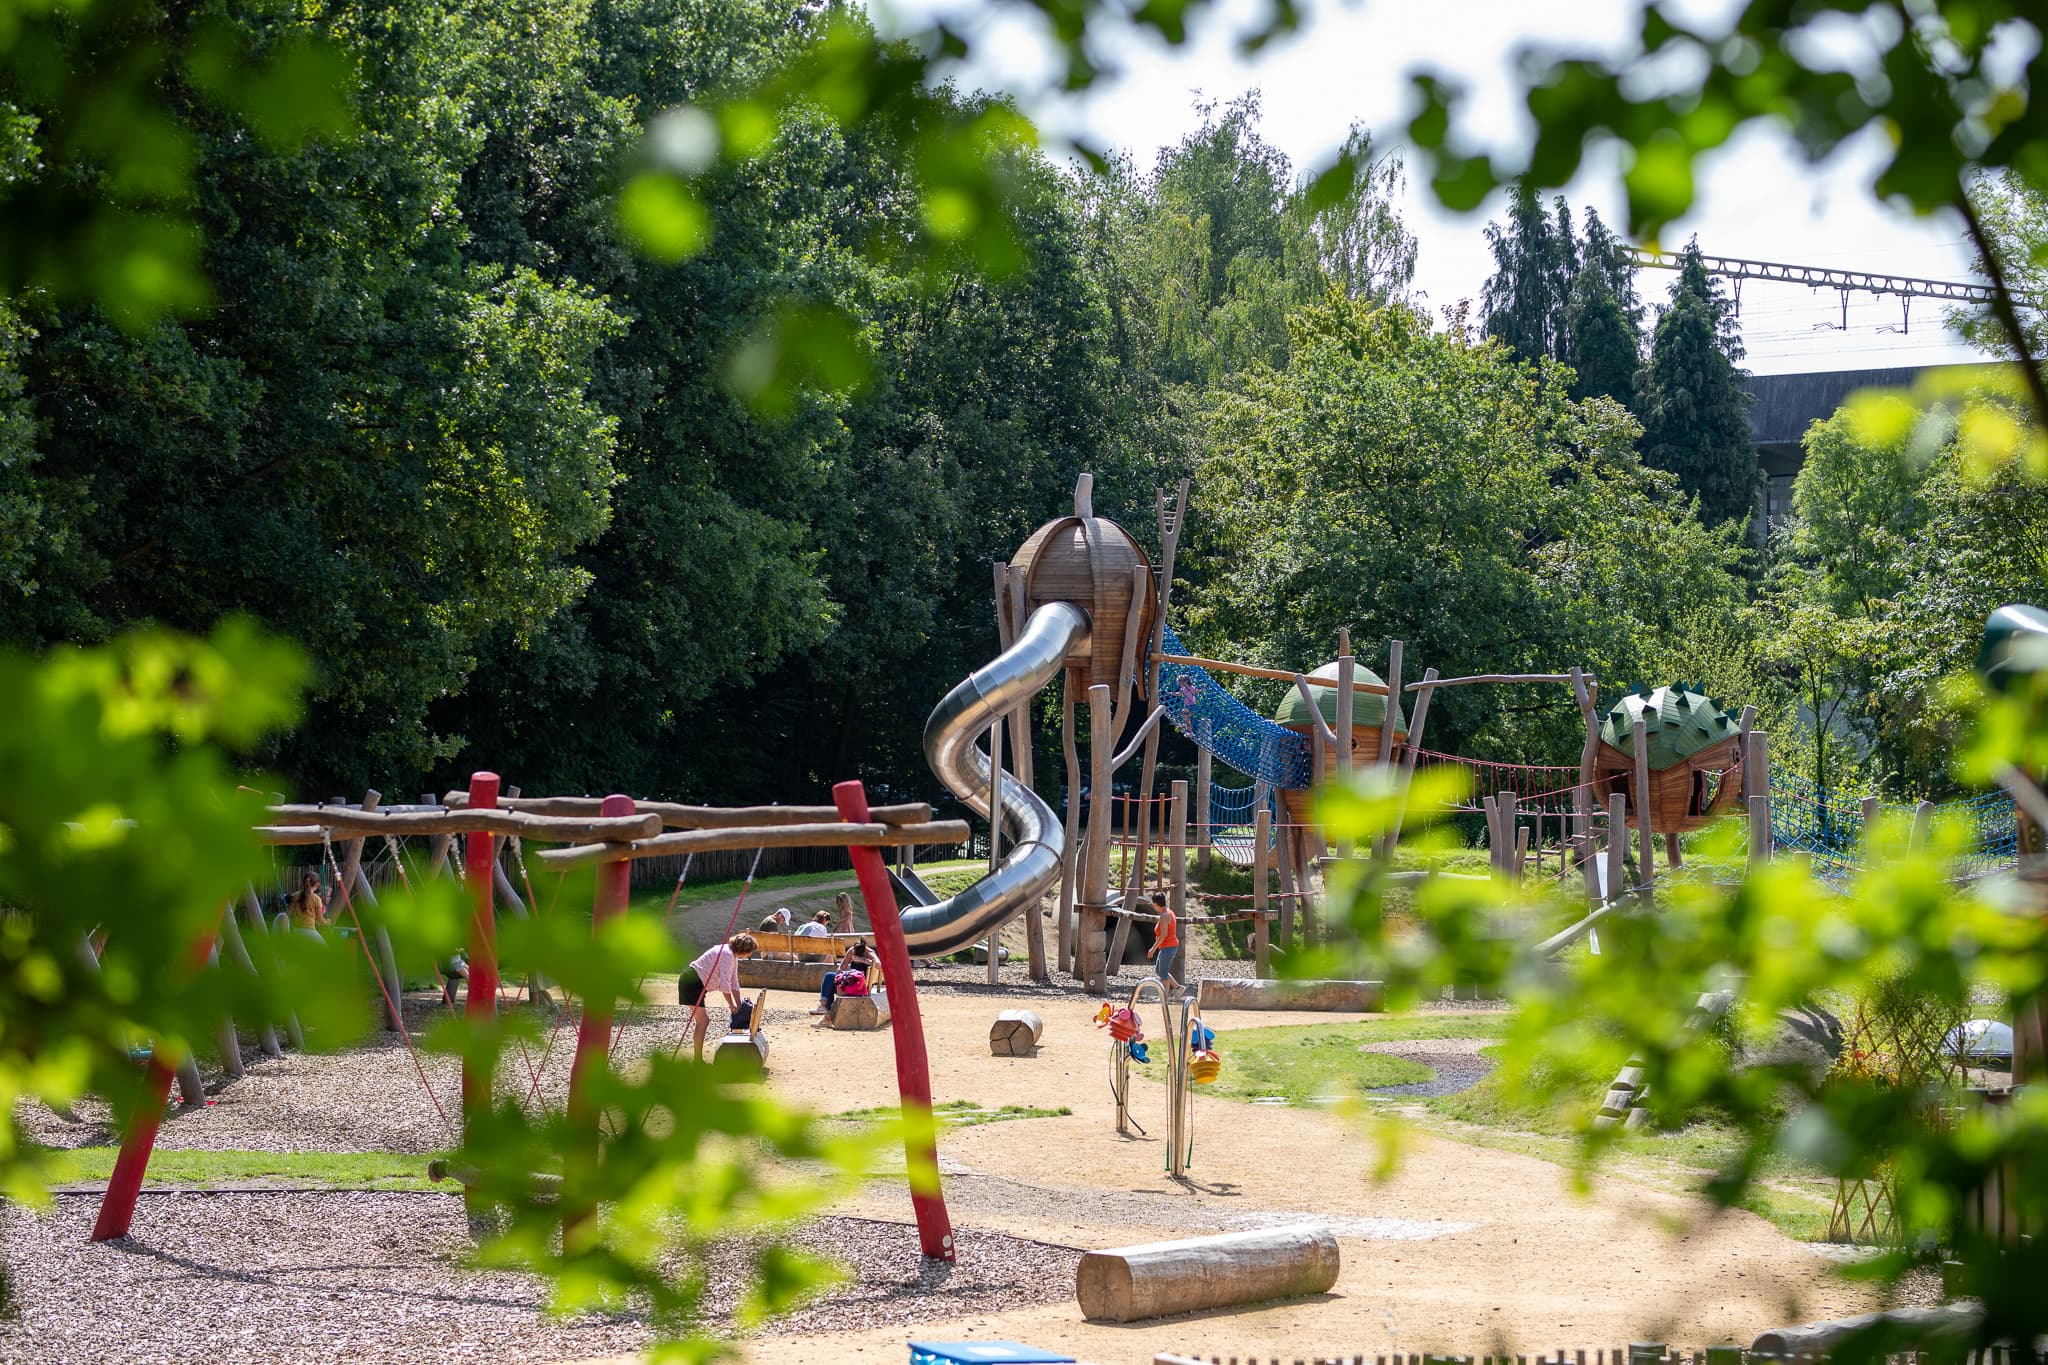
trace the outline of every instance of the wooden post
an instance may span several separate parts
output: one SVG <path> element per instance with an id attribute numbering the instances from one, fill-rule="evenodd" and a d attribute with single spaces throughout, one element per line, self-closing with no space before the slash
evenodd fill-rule
<path id="1" fill-rule="evenodd" d="M 1077 936 L 1074 911 L 1083 858 L 1080 843 L 1080 794 L 1082 779 L 1075 733 L 1075 675 L 1070 669 L 1062 682 L 1062 748 L 1065 765 L 1065 805 L 1063 864 L 1056 923 L 1058 968 L 1080 976 L 1080 969 L 1073 950 Z"/>
<path id="2" fill-rule="evenodd" d="M 224 1015 L 217 1026 L 216 1044 L 226 1076 L 230 1079 L 240 1079 L 245 1075 L 245 1070 L 236 1023 L 232 1017 Z M 220 959 L 217 944 L 210 956 L 211 964 L 218 966 Z M 233 915 L 229 914 L 223 917 L 231 921 Z"/>
<path id="3" fill-rule="evenodd" d="M 1380 736 L 1378 762 L 1383 766 L 1391 767 L 1394 761 L 1398 718 L 1402 686 L 1404 642 L 1394 638 L 1389 644 L 1389 669 L 1386 681 L 1387 691 L 1386 695 L 1387 705 Z"/>
<path id="4" fill-rule="evenodd" d="M 1771 828 L 1771 810 L 1768 732 L 1752 729 L 1744 738 L 1745 786 L 1749 793 L 1749 808 L 1753 825 L 1750 840 L 1753 858 L 1757 856 L 1755 850 L 1761 850 L 1761 857 L 1767 859 L 1775 855 L 1775 846 Z M 1761 830 L 1754 828 L 1759 802 L 1764 821 Z"/>
<path id="5" fill-rule="evenodd" d="M 1605 853 L 1607 865 L 1607 903 L 1616 903 L 1625 892 L 1625 856 L 1629 837 L 1626 810 L 1627 799 L 1621 792 L 1612 792 L 1608 799 L 1608 818 L 1609 836 Z"/>
<path id="6" fill-rule="evenodd" d="M 1639 894 L 1645 904 L 1653 903 L 1655 874 L 1654 865 L 1655 857 L 1648 760 L 1646 723 L 1639 713 L 1633 725 L 1634 775 L 1636 816 L 1640 854 L 1639 871 L 1641 884 Z"/>
<path id="7" fill-rule="evenodd" d="M 1525 879 L 1527 875 L 1531 830 L 1529 826 L 1514 823 L 1511 817 L 1511 826 L 1515 831 L 1514 862 L 1513 878 L 1518 881 Z M 1512 804 L 1515 798 L 1511 795 L 1509 799 Z M 1538 822 L 1541 819 L 1539 806 Z M 1540 851 L 1538 865 L 1540 873 Z"/>
<path id="8" fill-rule="evenodd" d="M 1499 796 L 1496 805 L 1499 830 L 1500 869 L 1510 880 L 1519 881 L 1522 877 L 1521 853 L 1525 846 L 1522 841 L 1523 831 L 1520 826 L 1519 817 L 1518 794 L 1507 790 Z"/>
<path id="9" fill-rule="evenodd" d="M 1880 804 L 1877 796 L 1866 796 L 1860 803 L 1860 811 L 1862 826 L 1862 840 L 1866 863 L 1874 850 L 1874 843 L 1880 812 Z"/>
<path id="10" fill-rule="evenodd" d="M 253 931 L 260 939 L 258 950 L 263 954 L 264 971 L 273 973 L 278 969 L 272 947 L 269 942 L 270 926 L 263 913 L 261 902 L 252 884 L 245 883 L 245 904 Z M 283 1019 L 287 1039 L 295 1049 L 304 1050 L 304 1035 L 295 1011 L 287 1009 Z"/>
<path id="11" fill-rule="evenodd" d="M 1597 899 L 1597 871 L 1593 864 L 1591 832 L 1593 813 L 1598 804 L 1594 787 L 1594 769 L 1600 737 L 1600 720 L 1595 682 L 1575 665 L 1570 674 L 1574 697 L 1581 710 L 1585 729 L 1573 796 L 1571 823 L 1572 842 L 1578 847 L 1586 895 L 1589 900 Z"/>
<path id="12" fill-rule="evenodd" d="M 1107 685 L 1098 683 L 1089 688 L 1091 792 L 1086 864 L 1081 897 L 1082 910 L 1075 973 L 1091 991 L 1106 989 L 1107 947 L 1104 929 L 1109 877 L 1109 837 L 1114 805 L 1111 795 L 1113 734 L 1111 694 Z"/>
<path id="13" fill-rule="evenodd" d="M 854 847 L 849 850 L 889 990 L 892 1031 L 903 1120 L 907 1173 L 923 1256 L 951 1263 L 955 1258 L 954 1242 L 940 1184 L 928 1058 L 907 943 L 879 849 Z M 863 785 L 855 780 L 834 785 L 834 801 L 841 819 L 865 824 L 871 816 Z"/>
<path id="14" fill-rule="evenodd" d="M 1917 853 L 1925 850 L 1929 839 L 1935 807 L 1931 801 L 1922 800 L 1916 805 L 1909 842 L 1909 851 Z"/>
<path id="15" fill-rule="evenodd" d="M 1748 761 L 1750 753 L 1750 737 L 1753 732 L 1756 709 L 1754 705 L 1745 705 L 1740 713 L 1739 726 L 1740 741 L 1738 751 L 1743 761 L 1740 797 L 1745 811 L 1751 798 L 1759 794 L 1755 779 L 1755 774 Z"/>
<path id="16" fill-rule="evenodd" d="M 1338 660 L 1337 718 L 1334 728 L 1336 753 L 1335 758 L 1336 774 L 1339 781 L 1348 785 L 1353 776 L 1355 739 L 1354 734 L 1355 708 L 1355 663 L 1346 629 L 1340 632 L 1340 654 Z M 1339 858 L 1349 860 L 1354 854 L 1353 841 L 1347 836 L 1337 841 L 1336 853 Z"/>
<path id="17" fill-rule="evenodd" d="M 1212 755 L 1208 748 L 1198 748 L 1195 790 L 1194 794 L 1196 865 L 1199 871 L 1206 872 L 1210 865 L 1213 839 Z"/>
<path id="18" fill-rule="evenodd" d="M 1170 847 L 1170 903 L 1176 918 L 1182 945 L 1178 977 L 1184 983 L 1190 982 L 1189 965 L 1192 957 L 1193 936 L 1186 924 L 1188 869 L 1187 847 L 1188 821 L 1188 783 L 1178 779 L 1170 785 L 1172 840 Z"/>
<path id="19" fill-rule="evenodd" d="M 464 868 L 473 905 L 468 940 L 468 980 L 464 1017 L 473 1027 L 495 1019 L 499 979 L 495 942 L 493 869 L 496 864 L 495 836 L 481 832 L 464 835 Z M 466 1051 L 463 1058 L 462 1092 L 465 1126 L 489 1111 L 494 1067 L 488 1057 L 476 1061 L 474 1051 Z M 470 809 L 494 808 L 497 804 L 500 783 L 497 775 L 489 772 L 473 772 L 467 795 Z"/>
<path id="20" fill-rule="evenodd" d="M 1282 898 L 1279 914 L 1280 936 L 1283 949 L 1292 948 L 1294 935 L 1298 884 L 1294 868 L 1293 845 L 1294 827 L 1289 823 L 1280 828 L 1276 851 Z"/>
<path id="21" fill-rule="evenodd" d="M 1417 763 L 1424 727 L 1439 674 L 1432 666 L 1425 671 L 1408 733 L 1408 743 L 1401 759 L 1399 789 L 1402 804 L 1396 808 L 1391 827 L 1381 840 L 1381 856 L 1389 859 L 1393 856 L 1405 818 L 1405 808 Z M 1395 704 L 1402 691 L 1396 684 L 1390 684 L 1388 694 L 1390 707 Z"/>
<path id="22" fill-rule="evenodd" d="M 1749 823 L 1748 862 L 1753 872 L 1771 857 L 1768 796 L 1754 795 L 1747 798 L 1746 809 Z"/>
<path id="23" fill-rule="evenodd" d="M 1156 658 L 1162 647 L 1180 531 L 1185 514 L 1190 481 L 1184 478 L 1178 485 L 1174 510 L 1169 514 L 1163 489 L 1155 490 L 1155 506 L 1161 549 L 1156 588 L 1156 608 L 1144 663 L 1146 678 L 1145 697 L 1156 706 L 1158 699 L 1160 664 Z M 1138 847 L 1139 874 L 1134 884 L 1143 887 L 1142 869 L 1153 826 L 1152 798 L 1156 782 L 1159 730 L 1157 726 L 1145 736 L 1138 797 L 1142 823 Z M 1139 618 L 1138 606 L 1149 586 L 1144 569 L 1135 570 L 1132 623 Z M 1125 676 L 1130 675 L 1134 660 L 1125 660 Z M 1120 702 L 1117 719 L 1120 727 L 1125 718 Z"/>
<path id="24" fill-rule="evenodd" d="M 569 1138 L 568 1173 L 580 1177 L 575 1183 L 582 1184 L 594 1179 L 601 1157 L 599 1116 L 591 1095 L 592 1077 L 607 1070 L 610 1032 L 616 1002 L 614 998 L 585 998 L 571 1069 L 565 1115 Z M 601 936 L 607 924 L 626 914 L 630 895 L 631 863 L 626 859 L 602 863 L 596 868 L 592 920 L 592 937 Z M 591 1207 L 564 1210 L 563 1237 L 573 1245 L 590 1218 Z M 635 802 L 628 796 L 613 793 L 602 801 L 599 814 L 608 818 L 635 814 Z"/>
<path id="25" fill-rule="evenodd" d="M 253 980 L 257 977 L 255 964 L 244 940 L 231 902 L 223 915 L 221 931 L 222 940 L 226 947 L 228 961 L 238 970 Z M 262 1051 L 267 1057 L 278 1058 L 283 1055 L 272 1023 L 266 1018 L 257 1020 L 257 1034 Z"/>
<path id="26" fill-rule="evenodd" d="M 1269 861 L 1267 847 L 1271 831 L 1271 817 L 1269 809 L 1260 803 L 1254 815 L 1253 856 L 1254 959 L 1255 976 L 1263 979 L 1270 975 L 1270 938 L 1267 918 Z"/>

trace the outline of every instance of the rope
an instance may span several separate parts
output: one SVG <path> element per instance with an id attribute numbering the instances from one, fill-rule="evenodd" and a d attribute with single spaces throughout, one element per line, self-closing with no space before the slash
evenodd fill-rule
<path id="1" fill-rule="evenodd" d="M 421 1086 L 432 1102 L 444 1126 L 453 1135 L 454 1127 L 430 1082 L 420 1061 L 404 1021 L 402 1008 L 393 998 L 378 966 L 370 954 L 366 936 L 354 906 L 350 887 L 342 882 L 339 868 L 333 855 L 331 831 L 323 830 L 322 847 L 326 866 L 334 872 L 342 903 L 355 926 L 356 934 L 371 975 L 375 979 L 397 1025 L 409 1057 L 415 1068 Z"/>

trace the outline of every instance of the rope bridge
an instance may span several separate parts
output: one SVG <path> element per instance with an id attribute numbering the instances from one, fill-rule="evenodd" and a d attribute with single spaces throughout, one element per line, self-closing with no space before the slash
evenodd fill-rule
<path id="1" fill-rule="evenodd" d="M 1301 789 L 1310 786 L 1310 757 L 1307 737 L 1264 718 L 1222 687 L 1208 671 L 1192 665 L 1161 663 L 1158 701 L 1174 728 L 1232 768 L 1278 789 Z M 1162 646 L 1165 653 L 1186 654 L 1185 646 L 1169 625 L 1163 628 Z"/>
<path id="2" fill-rule="evenodd" d="M 1794 774 L 1774 770 L 1770 781 L 1772 840 L 1778 851 L 1808 854 L 1817 873 L 1831 880 L 1847 879 L 1866 865 L 1865 818 L 1862 801 L 1846 799 Z M 2015 866 L 2018 856 L 2018 826 L 2014 802 L 2004 792 L 1994 792 L 1934 805 L 1927 833 L 1929 842 L 1939 844 L 1953 840 L 1967 849 L 1953 860 L 1952 871 L 1957 880 L 1974 880 Z M 1918 812 L 1915 805 L 1888 803 L 1878 806 L 1880 824 L 1910 828 Z M 1901 844 L 1891 852 L 1906 851 Z"/>
<path id="3" fill-rule="evenodd" d="M 1254 861 L 1255 822 L 1260 788 L 1256 785 L 1234 788 L 1211 785 L 1208 818 L 1209 845 L 1217 855 L 1239 866 L 1250 866 Z M 1280 820 L 1276 817 L 1269 838 L 1269 847 L 1275 846 Z"/>
<path id="4" fill-rule="evenodd" d="M 1519 809 L 1526 813 L 1567 814 L 1573 810 L 1573 799 L 1578 786 L 1577 766 L 1521 764 L 1477 759 L 1420 749 L 1415 751 L 1417 771 L 1455 766 L 1468 774 L 1466 800 L 1455 809 L 1474 811 L 1482 809 L 1485 797 L 1497 798 L 1512 791 L 1517 797 Z"/>

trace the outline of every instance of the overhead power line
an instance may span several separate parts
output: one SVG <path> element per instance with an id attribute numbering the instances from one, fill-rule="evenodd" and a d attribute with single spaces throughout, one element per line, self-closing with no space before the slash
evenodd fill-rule
<path id="1" fill-rule="evenodd" d="M 1902 275 L 1843 270 L 1833 268 L 1703 255 L 1702 260 L 1709 275 L 1740 281 L 1750 279 L 1834 289 L 1841 291 L 1908 297 L 1924 297 L 1965 303 L 1988 304 L 1995 298 L 1988 284 L 1938 280 Z M 1636 268 L 1676 270 L 1682 268 L 1679 256 L 1631 246 L 1627 254 Z"/>

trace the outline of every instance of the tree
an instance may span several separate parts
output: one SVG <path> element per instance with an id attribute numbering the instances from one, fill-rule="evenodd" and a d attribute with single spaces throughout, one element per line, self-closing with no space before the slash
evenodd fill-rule
<path id="1" fill-rule="evenodd" d="M 1669 305 L 1660 312 L 1648 361 L 1641 373 L 1638 401 L 1644 427 L 1642 452 L 1645 463 L 1674 473 L 1685 491 L 1699 499 L 1701 515 L 1713 524 L 1748 521 L 1755 513 L 1760 473 L 1747 419 L 1747 400 L 1738 363 L 1744 355 L 1729 302 L 1713 284 L 1694 241 L 1681 253 L 1681 269 Z"/>
<path id="2" fill-rule="evenodd" d="M 1651 647 L 1677 628 L 1683 612 L 1735 605 L 1732 534 L 1707 530 L 1690 517 L 1671 477 L 1644 467 L 1631 450 L 1636 428 L 1625 410 L 1603 398 L 1574 403 L 1556 364 L 1519 365 L 1504 346 L 1433 332 L 1423 317 L 1398 303 L 1380 309 L 1335 295 L 1295 315 L 1290 368 L 1248 374 L 1241 395 L 1220 399 L 1197 489 L 1199 524 L 1212 525 L 1207 584 L 1196 592 L 1187 628 L 1239 656 L 1296 667 L 1328 657 L 1340 625 L 1361 642 L 1393 635 L 1446 675 L 1491 671 L 1551 672 L 1579 663 L 1610 682 L 1641 678 Z M 1436 700 L 1430 730 L 1451 750 L 1540 763 L 1576 753 L 1583 726 L 1568 697 L 1504 701 L 1500 691 L 1463 689 Z"/>
<path id="3" fill-rule="evenodd" d="M 1818 574 L 1816 585 L 1835 610 L 1870 616 L 1907 585 L 1906 562 L 1910 544 L 1924 529 L 1928 510 L 1919 495 L 1929 467 L 1907 457 L 1896 447 L 1864 440 L 1854 412 L 1846 408 L 1811 426 L 1802 440 L 1804 458 L 1793 487 L 1791 549 Z"/>
<path id="4" fill-rule="evenodd" d="M 1578 249 L 1569 207 L 1560 196 L 1546 215 L 1533 188 L 1519 186 L 1512 200 L 1506 225 L 1489 223 L 1485 231 L 1495 260 L 1495 270 L 1482 291 L 1483 332 L 1503 342 L 1519 359 L 1570 361 L 1572 350 L 1567 317 L 1578 262 Z"/>
<path id="5" fill-rule="evenodd" d="M 1998 175 L 1978 177 L 1969 187 L 1969 200 L 1975 208 L 1982 237 L 1974 265 L 1977 273 L 1989 277 L 1996 268 L 2002 270 L 2024 345 L 2017 345 L 1996 310 L 1989 306 L 1951 310 L 1948 323 L 1955 331 L 1985 351 L 2015 359 L 2048 357 L 2048 185 L 2033 182 L 2010 168 Z"/>
<path id="6" fill-rule="evenodd" d="M 1298 197 L 1317 245 L 1318 259 L 1327 278 L 1349 295 L 1384 302 L 1401 297 L 1414 274 L 1418 242 L 1402 223 L 1393 206 L 1405 186 L 1405 168 L 1398 154 L 1376 154 L 1369 131 L 1355 123 L 1345 141 L 1337 171 L 1339 190 L 1321 203 L 1317 183 L 1305 183 Z"/>
<path id="7" fill-rule="evenodd" d="M 1600 394 L 1630 407 L 1635 403 L 1642 348 L 1643 310 L 1635 292 L 1633 267 L 1622 244 L 1610 234 L 1594 210 L 1587 210 L 1579 269 L 1573 278 L 1564 316 L 1564 329 L 1569 341 L 1565 358 L 1576 374 L 1571 395 L 1579 400 Z"/>

